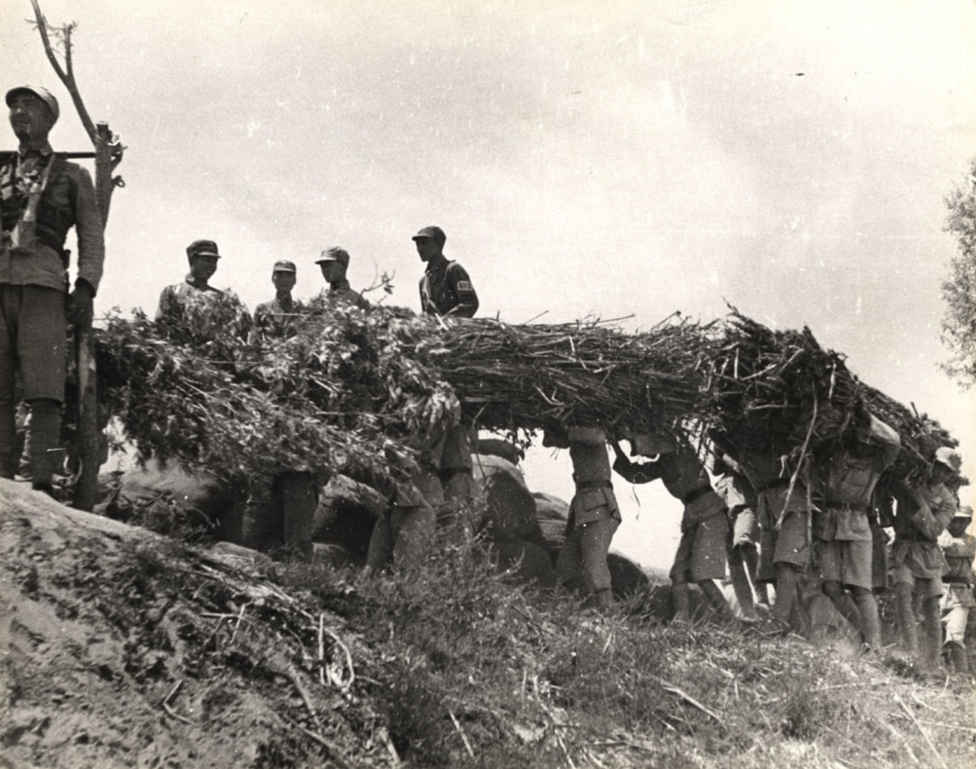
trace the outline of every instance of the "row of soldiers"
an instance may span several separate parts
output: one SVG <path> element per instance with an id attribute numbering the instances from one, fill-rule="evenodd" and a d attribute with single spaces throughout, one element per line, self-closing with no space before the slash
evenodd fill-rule
<path id="1" fill-rule="evenodd" d="M 422 311 L 427 314 L 456 317 L 473 317 L 479 306 L 479 300 L 468 273 L 458 262 L 450 260 L 443 254 L 447 236 L 440 227 L 430 226 L 423 228 L 412 238 L 419 256 L 427 266 L 419 286 Z M 186 249 L 189 271 L 182 283 L 168 286 L 161 293 L 156 315 L 157 320 L 179 317 L 188 302 L 204 300 L 207 296 L 220 297 L 225 293 L 210 284 L 222 256 L 214 240 L 195 240 Z M 297 281 L 297 267 L 293 261 L 279 260 L 272 267 L 272 282 L 275 288 L 275 298 L 256 307 L 253 317 L 253 341 L 264 341 L 288 335 L 308 308 L 293 298 L 292 293 Z M 329 288 L 317 297 L 321 304 L 346 305 L 365 310 L 370 309 L 370 302 L 360 293 L 351 288 L 347 273 L 351 257 L 347 250 L 337 246 L 324 249 L 316 262 Z"/>
<path id="2" fill-rule="evenodd" d="M 931 669 L 938 663 L 940 595 L 958 610 L 972 607 L 972 546 L 961 534 L 967 517 L 956 515 L 956 498 L 945 484 L 960 470 L 960 455 L 945 447 L 935 453 L 928 478 L 879 490 L 878 481 L 900 451 L 897 433 L 861 407 L 851 441 L 815 458 L 799 477 L 785 474 L 777 452 L 767 445 L 755 445 L 735 435 L 716 433 L 709 436 L 726 470 L 725 497 L 718 495 L 698 454 L 686 438 L 637 434 L 625 436 L 637 461 L 627 457 L 617 441 L 611 442 L 616 459 L 611 467 L 607 453 L 608 438 L 599 428 L 552 424 L 543 443 L 570 449 L 576 487 L 557 573 L 567 586 L 582 575 L 581 588 L 598 607 L 612 603 L 606 556 L 621 517 L 612 486 L 612 471 L 634 484 L 660 480 L 683 505 L 682 536 L 671 574 L 678 617 L 688 616 L 688 585 L 697 584 L 721 617 L 731 613 L 715 581 L 725 576 L 727 556 L 735 592 L 748 619 L 754 614 L 749 572 L 761 605 L 765 583 L 776 586 L 771 622 L 784 631 L 791 628 L 803 576 L 812 574 L 839 612 L 860 630 L 867 649 L 880 649 L 880 624 L 874 591 L 893 579 L 903 646 L 914 655 L 920 647 L 913 611 L 913 597 L 923 606 L 921 666 Z M 0 477 L 13 478 L 19 458 L 14 413 L 21 398 L 31 407 L 30 468 L 33 488 L 50 494 L 65 388 L 66 325 L 90 323 L 105 256 L 102 222 L 89 172 L 53 152 L 47 136 L 60 115 L 57 99 L 44 88 L 20 85 L 5 94 L 19 149 L 0 158 Z M 424 449 L 424 460 L 414 483 L 397 490 L 389 512 L 379 519 L 370 548 L 369 567 L 378 570 L 391 558 L 411 561 L 428 544 L 438 510 L 459 510 L 471 494 L 472 425 L 458 425 Z M 443 255 L 446 238 L 440 227 L 425 227 L 412 237 L 418 253 L 427 266 L 419 287 L 422 311 L 441 316 L 472 317 L 479 300 L 466 270 Z M 190 270 L 184 282 L 163 290 L 158 317 L 180 313 L 189 300 L 217 292 L 210 284 L 221 256 L 214 240 L 197 240 L 187 250 Z M 280 260 L 271 271 L 277 297 L 256 309 L 253 328 L 261 336 L 286 333 L 294 308 L 295 264 Z M 349 253 L 340 248 L 327 249 L 317 262 L 329 286 L 326 299 L 365 308 L 369 303 L 348 284 Z M 74 226 L 78 241 L 77 278 L 69 292 L 67 233 Z M 964 665 L 957 619 L 946 637 L 955 665 Z M 881 521 L 895 529 L 889 569 Z M 953 542 L 943 554 L 937 540 L 947 532 Z M 21 376 L 22 392 L 16 390 L 15 372 Z"/>
<path id="3" fill-rule="evenodd" d="M 691 438 L 660 434 L 629 434 L 630 458 L 617 440 L 609 440 L 616 458 L 611 466 L 607 453 L 608 436 L 599 428 L 552 426 L 546 430 L 544 445 L 569 448 L 577 491 L 572 502 L 562 577 L 569 577 L 573 560 L 580 562 L 586 592 L 598 607 L 611 603 L 611 584 L 605 556 L 621 519 L 612 484 L 612 472 L 634 485 L 660 480 L 670 494 L 683 504 L 681 538 L 670 574 L 676 619 L 688 619 L 690 585 L 698 585 L 715 614 L 731 621 L 733 612 L 717 583 L 728 573 L 745 623 L 758 622 L 757 605 L 769 607 L 768 585 L 775 587 L 775 601 L 762 623 L 761 632 L 783 634 L 806 629 L 804 606 L 811 583 L 830 599 L 836 611 L 860 632 L 863 648 L 877 653 L 883 648 L 877 594 L 893 584 L 901 647 L 921 671 L 937 672 L 943 650 L 941 612 L 946 613 L 945 651 L 955 671 L 966 672 L 967 658 L 963 641 L 969 611 L 973 606 L 973 563 L 976 541 L 965 534 L 973 515 L 970 507 L 961 509 L 951 488 L 959 478 L 961 455 L 947 446 L 935 450 L 927 476 L 910 483 L 900 480 L 878 484 L 900 451 L 900 435 L 861 405 L 854 413 L 854 429 L 844 443 L 814 454 L 798 473 L 788 473 L 773 446 L 744 441 L 740 436 L 711 431 L 706 442 L 713 465 L 711 475 Z M 921 627 L 915 621 L 915 602 L 921 606 Z M 895 540 L 887 546 L 889 527 Z"/>

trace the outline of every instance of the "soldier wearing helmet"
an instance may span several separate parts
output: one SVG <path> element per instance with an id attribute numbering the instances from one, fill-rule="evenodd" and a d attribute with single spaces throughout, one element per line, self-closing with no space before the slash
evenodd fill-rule
<path id="1" fill-rule="evenodd" d="M 16 469 L 14 376 L 18 369 L 23 379 L 24 399 L 31 409 L 31 475 L 33 488 L 53 494 L 52 482 L 59 456 L 61 413 L 65 382 L 66 322 L 86 326 L 91 320 L 94 298 L 102 275 L 105 251 L 102 219 L 89 172 L 52 150 L 48 136 L 59 116 L 58 100 L 43 87 L 21 86 L 6 92 L 11 127 L 19 142 L 18 150 L 0 158 L 0 210 L 3 216 L 0 243 L 0 477 L 12 478 Z M 74 226 L 77 235 L 78 260 L 73 291 L 69 293 L 69 252 L 64 249 L 67 233 Z"/>

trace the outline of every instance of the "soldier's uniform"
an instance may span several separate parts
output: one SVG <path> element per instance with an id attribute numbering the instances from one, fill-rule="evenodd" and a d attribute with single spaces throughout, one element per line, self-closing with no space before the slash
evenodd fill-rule
<path id="1" fill-rule="evenodd" d="M 583 587 L 588 594 L 594 595 L 598 604 L 609 605 L 611 598 L 611 577 L 607 561 L 607 555 L 613 536 L 621 521 L 621 517 L 611 482 L 611 470 L 604 432 L 598 428 L 568 427 L 564 431 L 546 430 L 543 445 L 569 449 L 572 463 L 576 492 L 571 500 L 564 545 L 559 554 L 556 569 L 559 582 L 571 588 Z M 583 586 L 575 584 L 576 577 L 582 573 Z"/>
<path id="2" fill-rule="evenodd" d="M 419 284 L 422 313 L 442 316 L 473 317 L 479 308 L 479 301 L 469 275 L 459 263 L 442 257 L 429 263 Z M 444 234 L 438 227 L 424 227 L 412 238 L 415 242 L 419 239 L 429 238 L 439 241 L 443 246 Z"/>
<path id="3" fill-rule="evenodd" d="M 17 464 L 15 428 L 15 372 L 19 369 L 23 382 L 23 398 L 31 407 L 31 474 L 35 488 L 49 488 L 56 463 L 55 449 L 60 443 L 61 406 L 65 392 L 67 295 L 69 284 L 69 254 L 64 247 L 68 231 L 75 226 L 78 245 L 76 288 L 84 284 L 94 297 L 102 275 L 105 252 L 102 219 L 89 172 L 55 153 L 47 143 L 36 150 L 25 147 L 0 159 L 0 209 L 3 215 L 0 236 L 0 477 L 13 478 Z M 46 90 L 29 86 L 10 90 L 5 98 L 9 107 L 18 93 L 32 94 L 47 104 L 55 121 L 59 115 L 57 101 Z"/>
<path id="4" fill-rule="evenodd" d="M 283 297 L 277 297 L 271 301 L 258 304 L 253 315 L 253 342 L 262 339 L 285 338 L 294 336 L 297 324 L 307 310 L 302 303 L 292 299 L 290 295 Z M 294 262 L 281 260 L 276 262 L 273 268 L 273 273 L 283 272 L 293 274 L 297 272 Z"/>
<path id="5" fill-rule="evenodd" d="M 729 527 L 728 511 L 725 502 L 711 487 L 709 477 L 699 458 L 692 448 L 682 441 L 676 444 L 675 450 L 661 454 L 655 462 L 635 463 L 620 454 L 612 469 L 631 483 L 640 484 L 660 479 L 670 494 L 683 503 L 684 508 L 681 524 L 682 535 L 670 574 L 671 584 L 680 585 L 724 578 L 726 571 L 726 543 Z"/>
<path id="6" fill-rule="evenodd" d="M 210 285 L 200 286 L 195 279 L 192 274 L 188 274 L 183 282 L 165 287 L 160 295 L 156 316 L 157 321 L 165 319 L 178 319 L 182 314 L 184 309 L 189 302 L 202 300 L 207 296 L 222 297 L 225 293 Z M 188 258 L 196 256 L 212 256 L 220 258 L 217 245 L 214 241 L 206 240 L 196 240 L 189 245 L 186 250 Z"/>
<path id="7" fill-rule="evenodd" d="M 872 415 L 861 443 L 862 450 L 840 449 L 832 453 L 820 468 L 818 495 L 822 507 L 812 522 L 821 580 L 871 590 L 873 586 L 871 564 L 873 541 L 869 520 L 875 486 L 883 471 L 893 463 L 900 449 L 900 439 L 896 431 Z"/>
<path id="8" fill-rule="evenodd" d="M 333 306 L 349 306 L 356 307 L 362 310 L 368 310 L 371 305 L 360 293 L 352 289 L 348 279 L 343 278 L 330 282 L 328 290 L 322 292 L 319 296 L 319 304 L 324 303 Z M 348 268 L 350 257 L 349 253 L 340 247 L 332 247 L 322 251 L 321 256 L 315 263 L 321 265 L 327 262 L 337 262 Z"/>
<path id="9" fill-rule="evenodd" d="M 944 627 L 944 647 L 956 672 L 968 673 L 968 663 L 966 651 L 966 635 L 976 603 L 973 594 L 973 587 L 976 580 L 973 570 L 973 562 L 976 557 L 976 538 L 964 532 L 956 536 L 947 531 L 939 535 L 939 543 L 946 561 L 943 577 L 944 589 L 941 605 L 942 623 Z M 953 516 L 967 526 L 972 521 L 972 509 L 964 506 Z"/>

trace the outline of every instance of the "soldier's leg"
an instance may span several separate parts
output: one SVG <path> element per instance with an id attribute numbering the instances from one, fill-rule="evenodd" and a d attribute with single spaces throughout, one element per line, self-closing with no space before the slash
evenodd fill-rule
<path id="1" fill-rule="evenodd" d="M 918 654 L 919 648 L 918 636 L 914 610 L 913 591 L 914 586 L 912 582 L 897 580 L 894 585 L 896 606 L 896 621 L 902 647 L 905 651 L 914 656 Z"/>
<path id="2" fill-rule="evenodd" d="M 783 627 L 789 626 L 795 607 L 799 602 L 797 598 L 799 586 L 799 575 L 795 566 L 787 562 L 775 563 L 776 583 L 776 598 L 772 613 L 773 618 Z"/>
<path id="3" fill-rule="evenodd" d="M 714 581 L 724 577 L 726 569 L 726 543 L 729 535 L 730 523 L 727 516 L 724 512 L 698 523 L 695 529 L 691 568 L 692 579 L 703 592 L 709 605 L 722 621 L 733 621 L 734 615 L 723 594 Z M 754 615 L 750 594 L 749 607 Z"/>
<path id="4" fill-rule="evenodd" d="M 881 648 L 881 626 L 876 599 L 870 587 L 855 586 L 851 588 L 861 620 L 861 629 L 863 643 L 873 651 L 878 652 Z"/>
<path id="5" fill-rule="evenodd" d="M 756 603 L 768 609 L 770 601 L 768 591 L 768 586 L 766 582 L 758 580 L 759 568 L 759 554 L 756 547 L 741 549 L 741 556 L 746 568 L 748 576 L 755 594 L 755 599 Z"/>
<path id="6" fill-rule="evenodd" d="M 736 523 L 729 528 L 729 535 L 727 545 L 728 570 L 735 595 L 744 617 L 748 620 L 756 619 L 756 613 L 751 585 L 747 574 L 743 553 L 744 548 L 736 543 L 737 518 Z"/>
<path id="7" fill-rule="evenodd" d="M 614 518 L 608 515 L 600 519 L 580 526 L 580 550 L 584 583 L 593 603 L 600 608 L 612 605 L 612 589 L 611 576 L 607 561 L 607 555 L 614 533 L 620 523 Z"/>
<path id="8" fill-rule="evenodd" d="M 557 584 L 575 593 L 582 593 L 584 589 L 582 552 L 579 533 L 574 525 L 566 536 L 562 547 L 559 552 L 556 565 Z"/>
<path id="9" fill-rule="evenodd" d="M 921 642 L 922 666 L 929 669 L 938 670 L 941 664 L 942 634 L 941 612 L 942 584 L 941 578 L 917 578 L 916 583 L 916 591 L 920 597 L 921 611 Z"/>
<path id="10" fill-rule="evenodd" d="M 19 303 L 16 298 L 19 287 L 0 285 L 0 478 L 13 479 L 16 473 L 19 453 L 17 445 L 15 416 L 18 404 L 15 398 L 15 374 L 17 365 L 16 346 L 17 320 Z"/>
<path id="11" fill-rule="evenodd" d="M 54 471 L 64 461 L 60 446 L 61 404 L 64 398 L 66 340 L 65 295 L 58 290 L 25 285 L 23 289 L 24 303 L 21 308 L 17 346 L 24 382 L 24 397 L 31 407 L 31 468 L 33 488 L 50 492 Z"/>
<path id="12" fill-rule="evenodd" d="M 690 617 L 690 601 L 688 584 L 691 579 L 691 565 L 695 534 L 695 529 L 691 528 L 683 532 L 669 576 L 672 584 L 672 606 L 674 614 L 673 619 L 679 622 L 687 622 Z"/>

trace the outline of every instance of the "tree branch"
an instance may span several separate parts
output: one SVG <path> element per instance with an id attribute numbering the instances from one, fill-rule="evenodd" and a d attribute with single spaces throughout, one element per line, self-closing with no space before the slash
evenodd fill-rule
<path id="1" fill-rule="evenodd" d="M 83 125 L 93 144 L 97 150 L 99 143 L 99 138 L 94 124 L 84 104 L 74 78 L 71 62 L 71 25 L 64 26 L 65 52 L 65 58 L 68 69 L 67 73 L 62 67 L 53 50 L 48 32 L 48 24 L 41 10 L 38 0 L 30 0 L 35 14 L 36 22 L 47 57 L 59 78 L 69 92 Z"/>

